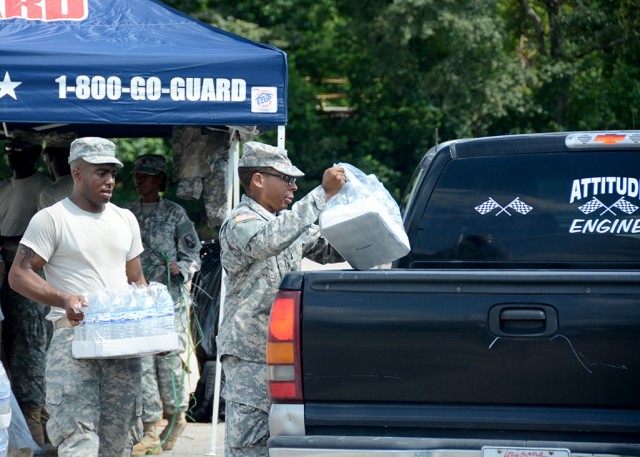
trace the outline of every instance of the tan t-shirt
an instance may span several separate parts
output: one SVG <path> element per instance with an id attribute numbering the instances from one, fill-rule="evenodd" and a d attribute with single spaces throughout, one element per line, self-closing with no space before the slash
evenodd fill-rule
<path id="1" fill-rule="evenodd" d="M 90 213 L 79 208 L 66 197 L 61 201 L 38 212 L 32 219 L 22 239 L 21 243 L 30 248 L 47 262 L 44 267 L 45 279 L 55 288 L 73 294 L 84 294 L 105 289 L 118 290 L 127 287 L 126 262 L 138 256 L 143 250 L 138 222 L 132 212 L 109 203 L 101 213 Z M 54 321 L 66 315 L 64 309 L 51 306 L 51 312 L 47 315 L 47 319 Z"/>
<path id="2" fill-rule="evenodd" d="M 73 179 L 71 175 L 66 175 L 61 177 L 52 184 L 46 187 L 40 192 L 38 200 L 38 210 L 39 210 L 52 205 L 57 202 L 71 195 L 74 184 Z"/>
<path id="3" fill-rule="evenodd" d="M 38 198 L 40 191 L 52 183 L 49 178 L 40 173 L 36 173 L 30 177 L 18 179 L 12 178 L 4 182 L 0 189 L 0 235 L 5 236 L 19 236 L 23 234 L 32 216 L 37 212 Z M 17 251 L 17 247 L 13 247 L 2 251 L 5 256 L 5 261 L 12 262 Z"/>

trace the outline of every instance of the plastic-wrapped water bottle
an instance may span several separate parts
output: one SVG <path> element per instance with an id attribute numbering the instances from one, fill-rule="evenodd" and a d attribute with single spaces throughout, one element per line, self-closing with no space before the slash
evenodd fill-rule
<path id="1" fill-rule="evenodd" d="M 120 339 L 127 338 L 128 332 L 127 314 L 122 294 L 114 292 L 110 294 L 111 308 L 111 339 Z"/>
<path id="2" fill-rule="evenodd" d="M 0 361 L 0 415 L 8 414 L 11 410 L 10 406 L 11 396 L 11 387 L 9 379 L 4 367 Z"/>
<path id="3" fill-rule="evenodd" d="M 99 341 L 109 337 L 105 335 L 109 333 L 104 321 L 109 319 L 108 312 L 108 297 L 103 291 L 84 295 L 88 300 L 88 306 L 84 308 L 85 316 L 82 323 L 86 340 L 91 341 Z"/>
<path id="4" fill-rule="evenodd" d="M 94 341 L 96 338 L 96 334 L 95 315 L 92 309 L 90 312 L 85 312 L 85 315 L 82 324 L 85 328 L 84 332 L 87 340 L 90 341 Z"/>
<path id="5" fill-rule="evenodd" d="M 100 312 L 96 313 L 94 319 L 95 333 L 96 337 L 100 340 L 109 340 L 112 338 L 111 333 L 112 330 L 111 325 L 111 318 L 109 310 L 104 307 L 100 309 Z"/>
<path id="6" fill-rule="evenodd" d="M 79 325 L 73 327 L 74 335 L 74 341 L 86 341 L 87 337 L 86 331 L 87 329 L 85 320 L 83 318 Z M 82 303 L 77 303 L 74 307 L 79 307 L 86 316 L 86 307 L 82 307 Z M 84 292 L 80 294 L 85 297 L 86 301 L 89 293 Z"/>
<path id="7" fill-rule="evenodd" d="M 85 320 L 81 321 L 80 325 L 74 327 L 74 341 L 85 341 L 87 337 L 86 334 L 86 325 L 84 321 Z M 86 319 L 86 314 L 85 317 Z"/>
<path id="8" fill-rule="evenodd" d="M 147 337 L 148 336 L 155 336 L 160 334 L 156 317 L 156 308 L 155 303 L 150 293 L 149 288 L 145 287 L 135 288 L 134 292 L 140 313 L 140 332 L 139 336 Z"/>
<path id="9" fill-rule="evenodd" d="M 127 325 L 126 329 L 128 338 L 132 338 L 140 336 L 140 313 L 137 301 L 132 288 L 130 287 L 127 291 L 127 293 L 124 299 L 126 312 Z"/>
<path id="10" fill-rule="evenodd" d="M 174 311 L 174 302 L 166 286 L 160 283 L 152 282 L 149 286 L 151 294 L 154 299 L 156 306 L 159 328 L 162 334 L 166 334 L 175 332 Z"/>
<path id="11" fill-rule="evenodd" d="M 8 453 L 8 442 L 9 440 L 8 431 L 6 428 L 2 428 L 1 430 L 0 428 L 0 457 L 7 457 Z"/>

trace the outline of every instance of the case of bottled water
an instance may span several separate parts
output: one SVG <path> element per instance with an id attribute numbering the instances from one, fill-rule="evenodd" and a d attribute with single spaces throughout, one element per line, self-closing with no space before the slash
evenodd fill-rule
<path id="1" fill-rule="evenodd" d="M 148 287 L 138 287 L 131 285 L 123 290 L 103 290 L 84 294 L 89 305 L 84 308 L 85 317 L 79 326 L 74 327 L 74 340 L 72 346 L 72 353 L 75 358 L 116 358 L 131 357 L 178 350 L 179 346 L 174 319 L 174 302 L 166 286 L 152 281 Z"/>

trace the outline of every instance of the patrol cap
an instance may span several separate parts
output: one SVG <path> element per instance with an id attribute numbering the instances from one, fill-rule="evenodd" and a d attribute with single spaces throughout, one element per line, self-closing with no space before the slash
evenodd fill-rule
<path id="1" fill-rule="evenodd" d="M 305 174 L 292 164 L 285 149 L 258 142 L 251 141 L 243 144 L 243 153 L 238 163 L 238 167 L 264 168 L 269 167 L 274 169 L 286 175 L 293 177 L 301 177 Z"/>
<path id="2" fill-rule="evenodd" d="M 43 147 L 45 148 L 49 148 L 68 149 L 73 141 L 77 138 L 76 134 L 72 132 L 52 132 L 45 135 Z"/>
<path id="3" fill-rule="evenodd" d="M 39 133 L 22 130 L 14 130 L 10 139 L 5 145 L 5 148 L 10 148 L 14 149 L 21 148 L 42 148 L 42 143 L 43 135 Z"/>
<path id="4" fill-rule="evenodd" d="M 75 140 L 71 143 L 70 154 L 68 161 L 70 163 L 75 160 L 80 159 L 92 164 L 114 164 L 118 167 L 123 167 L 123 165 L 115 156 L 115 144 L 109 140 L 98 137 L 83 137 Z"/>
<path id="5" fill-rule="evenodd" d="M 166 173 L 165 169 L 166 165 L 166 160 L 163 156 L 156 154 L 145 154 L 138 157 L 135 161 L 134 172 L 139 173 L 151 175 L 157 175 L 161 173 Z"/>

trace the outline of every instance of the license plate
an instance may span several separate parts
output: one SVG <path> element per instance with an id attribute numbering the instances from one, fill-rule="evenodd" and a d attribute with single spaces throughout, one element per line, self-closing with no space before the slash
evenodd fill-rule
<path id="1" fill-rule="evenodd" d="M 571 452 L 567 449 L 541 448 L 527 447 L 482 447 L 482 457 L 571 457 Z"/>

